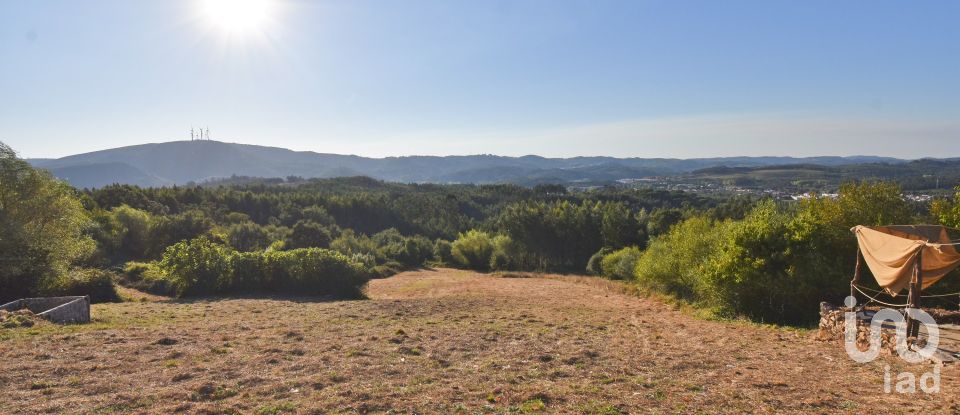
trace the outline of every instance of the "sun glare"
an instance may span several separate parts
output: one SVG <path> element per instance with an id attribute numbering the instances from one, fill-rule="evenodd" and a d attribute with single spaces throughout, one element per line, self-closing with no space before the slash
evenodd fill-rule
<path id="1" fill-rule="evenodd" d="M 259 29 L 269 17 L 273 5 L 271 0 L 202 0 L 202 11 L 209 20 L 227 32 L 239 34 Z"/>

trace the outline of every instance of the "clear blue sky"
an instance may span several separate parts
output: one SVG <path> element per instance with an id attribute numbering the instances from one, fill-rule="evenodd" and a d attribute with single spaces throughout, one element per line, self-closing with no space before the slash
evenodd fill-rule
<path id="1" fill-rule="evenodd" d="M 0 138 L 26 157 L 53 157 L 125 145 L 186 139 L 192 126 L 209 126 L 214 139 L 314 151 L 378 156 L 420 154 L 595 155 L 654 157 L 692 157 L 746 155 L 835 155 L 868 154 L 908 157 L 960 155 L 960 1 L 599 1 L 413 1 L 254 0 L 268 2 L 245 27 L 228 26 L 231 11 L 210 11 L 204 0 L 0 0 Z"/>

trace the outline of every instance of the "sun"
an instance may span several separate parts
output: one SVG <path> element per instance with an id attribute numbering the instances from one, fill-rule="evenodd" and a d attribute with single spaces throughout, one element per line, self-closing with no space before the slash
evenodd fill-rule
<path id="1" fill-rule="evenodd" d="M 260 29 L 270 17 L 273 6 L 273 0 L 201 0 L 202 11 L 207 19 L 226 32 L 240 34 Z"/>

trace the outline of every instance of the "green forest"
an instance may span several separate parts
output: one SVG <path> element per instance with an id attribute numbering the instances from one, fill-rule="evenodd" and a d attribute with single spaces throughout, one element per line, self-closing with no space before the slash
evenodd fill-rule
<path id="1" fill-rule="evenodd" d="M 118 301 L 117 284 L 153 293 L 180 297 L 264 293 L 360 297 L 368 279 L 386 277 L 406 269 L 446 266 L 485 271 L 538 271 L 583 274 L 628 281 L 642 290 L 666 294 L 722 317 L 743 317 L 771 323 L 806 324 L 815 318 L 819 301 L 837 301 L 846 294 L 857 247 L 849 229 L 857 224 L 932 223 L 960 227 L 960 195 L 924 203 L 907 202 L 896 182 L 848 182 L 841 187 L 839 197 L 787 202 L 745 197 L 707 197 L 691 193 L 612 187 L 572 192 L 561 186 L 392 184 L 363 177 L 328 179 L 268 179 L 240 178 L 199 186 L 148 188 L 124 185 L 77 190 L 20 160 L 14 150 L 0 142 L 0 301 L 39 295 L 90 295 L 96 301 Z"/>

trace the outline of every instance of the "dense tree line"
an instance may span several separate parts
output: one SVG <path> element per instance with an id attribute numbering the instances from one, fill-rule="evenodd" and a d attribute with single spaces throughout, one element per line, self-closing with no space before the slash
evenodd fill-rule
<path id="1" fill-rule="evenodd" d="M 109 269 L 119 274 L 120 281 L 170 294 L 189 295 L 252 289 L 244 267 L 255 269 L 264 263 L 294 265 L 314 255 L 328 256 L 361 267 L 368 277 L 378 277 L 427 264 L 442 264 L 484 269 L 524 269 L 581 271 L 592 254 L 604 246 L 641 245 L 690 213 L 723 205 L 720 201 L 680 192 L 607 188 L 586 192 L 570 192 L 563 186 L 397 184 L 359 177 L 320 180 L 292 177 L 281 179 L 233 178 L 211 184 L 157 188 L 116 185 L 78 191 L 27 164 L 5 145 L 3 149 L 2 215 L 4 266 L 0 281 L 4 299 L 111 286 Z M 286 278 L 263 278 L 263 288 L 285 290 L 275 281 L 287 281 L 287 292 L 298 286 Z M 224 256 L 221 266 L 198 259 Z M 200 279 L 185 278 L 192 274 L 208 276 Z"/>
<path id="2" fill-rule="evenodd" d="M 727 316 L 745 316 L 762 321 L 802 325 L 816 320 L 819 301 L 831 301 L 838 305 L 849 290 L 849 282 L 856 258 L 857 246 L 850 229 L 857 225 L 882 225 L 938 222 L 950 226 L 956 225 L 948 219 L 957 211 L 954 202 L 940 201 L 934 204 L 934 216 L 903 198 L 900 187 L 888 182 L 843 184 L 838 198 L 812 197 L 799 203 L 786 205 L 768 201 L 759 202 L 743 219 L 719 219 L 705 215 L 694 215 L 671 228 L 669 232 L 653 240 L 645 251 L 629 248 L 609 254 L 602 263 L 601 273 L 614 278 L 631 278 L 645 288 L 669 294 Z M 960 286 L 955 278 L 946 278 L 937 287 L 941 290 L 954 290 Z"/>
<path id="3" fill-rule="evenodd" d="M 528 269 L 582 270 L 588 258 L 602 246 L 618 247 L 644 243 L 649 235 L 665 232 L 669 226 L 694 211 L 726 206 L 717 200 L 679 192 L 609 188 L 596 191 L 569 193 L 564 187 L 546 185 L 530 188 L 511 185 L 427 185 L 386 183 L 365 178 L 344 178 L 272 182 L 245 180 L 242 184 L 157 188 L 116 185 L 84 191 L 81 197 L 94 222 L 87 232 L 97 243 L 97 254 L 87 260 L 91 265 L 110 266 L 133 260 L 158 260 L 171 244 L 204 236 L 242 252 L 304 248 L 329 248 L 351 255 L 360 253 L 373 259 L 366 262 L 397 267 L 421 265 L 434 257 L 433 248 L 440 241 L 453 241 L 461 234 L 474 229 L 510 237 L 523 252 L 514 252 L 511 265 Z M 429 256 L 422 255 L 429 246 Z"/>
<path id="4" fill-rule="evenodd" d="M 157 188 L 116 185 L 78 191 L 29 166 L 5 146 L 0 146 L 0 301 L 30 295 L 89 293 L 102 300 L 114 299 L 113 280 L 148 291 L 181 296 L 263 291 L 308 294 L 357 295 L 365 281 L 415 267 L 441 265 L 481 270 L 515 270 L 583 272 L 630 281 L 716 311 L 720 315 L 744 315 L 758 320 L 802 324 L 814 316 L 818 301 L 837 300 L 845 293 L 856 250 L 850 227 L 861 224 L 938 222 L 950 226 L 960 225 L 960 192 L 953 200 L 939 199 L 928 206 L 905 201 L 898 186 L 888 182 L 844 184 L 837 199 L 814 197 L 798 203 L 739 197 L 716 199 L 689 193 L 612 187 L 572 192 L 561 186 L 391 184 L 363 177 L 328 179 L 267 179 L 235 178 L 211 184 Z"/>

